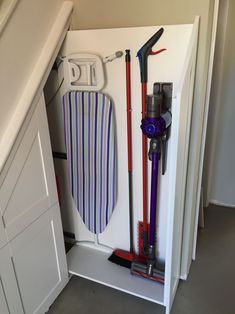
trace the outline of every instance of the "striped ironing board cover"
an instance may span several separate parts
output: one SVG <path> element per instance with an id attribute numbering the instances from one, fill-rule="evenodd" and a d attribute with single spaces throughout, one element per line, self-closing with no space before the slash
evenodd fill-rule
<path id="1" fill-rule="evenodd" d="M 83 221 L 89 230 L 95 234 L 102 233 L 107 225 L 114 209 L 117 197 L 117 177 L 116 170 L 117 166 L 114 111 L 112 101 L 107 95 L 96 92 L 86 92 L 70 91 L 63 96 L 64 129 L 65 143 L 69 168 L 70 187 L 73 199 Z"/>

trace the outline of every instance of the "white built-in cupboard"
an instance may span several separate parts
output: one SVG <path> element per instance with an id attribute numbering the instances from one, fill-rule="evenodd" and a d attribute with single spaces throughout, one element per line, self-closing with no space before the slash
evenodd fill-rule
<path id="1" fill-rule="evenodd" d="M 31 114 L 26 119 L 0 177 L 0 209 L 0 232 L 1 236 L 0 255 L 0 298 L 1 314 L 40 313 L 46 312 L 51 304 L 65 286 L 68 280 L 68 275 L 61 222 L 50 143 L 44 100 L 42 96 Z"/>
<path id="2" fill-rule="evenodd" d="M 56 171 L 61 183 L 62 205 L 61 209 L 65 231 L 74 232 L 77 243 L 67 254 L 68 268 L 70 273 L 108 286 L 165 306 L 167 314 L 169 313 L 177 288 L 180 276 L 182 236 L 182 231 L 184 222 L 184 205 L 191 118 L 197 43 L 198 21 L 196 17 L 194 25 L 173 25 L 163 26 L 164 33 L 154 49 L 167 48 L 165 52 L 156 57 L 150 56 L 148 60 L 148 93 L 152 94 L 153 82 L 173 82 L 172 119 L 171 135 L 168 147 L 167 172 L 160 178 L 158 191 L 157 254 L 159 259 L 165 263 L 165 285 L 130 275 L 130 270 L 111 263 L 107 260 L 113 248 L 129 249 L 128 184 L 127 171 L 125 85 L 125 67 L 124 58 L 120 58 L 104 66 L 106 82 L 102 92 L 113 98 L 116 124 L 118 172 L 118 199 L 111 219 L 105 230 L 99 236 L 95 235 L 86 228 L 80 216 L 72 199 L 68 179 L 68 166 L 65 160 L 55 160 Z M 133 151 L 134 235 L 135 249 L 137 253 L 137 222 L 142 219 L 141 160 L 141 136 L 140 123 L 141 119 L 139 66 L 136 53 L 143 43 L 158 30 L 160 26 L 147 27 L 94 30 L 68 31 L 65 41 L 59 53 L 60 61 L 72 54 L 78 52 L 98 54 L 101 58 L 120 50 L 130 49 L 132 59 L 131 66 Z M 68 91 L 68 85 L 63 80 L 64 74 L 62 62 L 57 74 L 53 71 L 46 87 L 48 103 L 62 83 L 60 94 L 56 95 L 54 101 L 47 106 L 47 110 L 53 150 L 57 152 L 65 153 L 61 96 Z"/>
<path id="3" fill-rule="evenodd" d="M 1 213 L 0 226 L 0 313 L 26 314 L 37 313 L 44 313 L 68 281 L 68 272 L 87 278 L 151 301 L 164 305 L 169 314 L 180 276 L 181 249 L 188 151 L 197 42 L 198 18 L 193 25 L 178 27 L 179 33 L 174 31 L 174 26 L 167 28 L 173 36 L 171 42 L 169 35 L 167 43 L 173 48 L 170 52 L 176 63 L 180 60 L 179 73 L 172 72 L 172 78 L 168 76 L 168 69 L 161 75 L 151 70 L 151 79 L 161 81 L 173 81 L 174 87 L 172 110 L 173 121 L 168 160 L 168 175 L 162 184 L 168 187 L 161 190 L 161 197 L 165 205 L 164 222 L 161 226 L 163 237 L 159 236 L 166 268 L 164 285 L 132 276 L 128 270 L 107 262 L 107 253 L 99 249 L 89 248 L 84 245 L 73 247 L 66 259 L 64 248 L 61 223 L 50 140 L 44 100 L 42 91 L 65 34 L 71 10 L 67 2 L 67 12 L 65 7 L 50 33 L 40 56 L 36 63 L 27 88 L 27 92 L 20 101 L 22 108 L 16 107 L 22 118 L 21 123 L 17 120 L 17 133 L 11 146 L 0 175 L 0 209 Z M 72 204 L 68 215 L 73 211 L 76 238 L 80 241 L 82 225 Z M 104 245 L 109 237 L 109 246 L 123 245 L 109 229 L 106 239 L 104 234 L 100 239 Z M 128 221 L 122 221 L 126 214 L 120 209 L 112 225 L 122 223 L 128 225 Z M 140 113 L 134 113 L 134 127 L 139 129 Z M 124 144 L 120 151 L 124 157 L 125 136 L 120 133 L 117 139 Z M 118 97 L 118 89 L 112 90 L 113 86 L 109 86 L 105 92 Z M 6 136 L 14 127 L 11 120 L 11 125 L 4 134 L 5 138 L 0 144 L 7 143 Z M 135 184 L 141 181 L 141 173 L 135 172 Z M 135 93 L 135 107 L 139 102 L 140 93 Z M 182 48 L 174 51 L 173 47 L 181 41 Z M 128 195 L 120 195 L 119 200 L 126 202 Z M 72 37 L 77 35 L 70 32 L 69 39 L 72 46 L 75 41 L 71 41 Z M 139 153 L 134 163 L 136 169 L 139 164 Z M 124 238 L 128 238 L 128 230 L 123 229 Z M 144 31 L 141 36 L 148 39 L 149 34 Z M 118 126 L 118 132 L 124 132 L 122 125 Z M 137 72 L 133 76 L 135 81 L 139 80 Z M 140 205 L 137 213 L 136 219 L 140 218 Z M 170 69 L 170 64 L 165 59 L 166 68 Z M 61 50 L 66 53 L 66 44 Z M 123 248 L 129 247 L 127 241 Z M 138 139 L 135 143 L 136 138 L 133 145 L 138 145 Z M 79 49 L 86 49 L 85 45 Z M 25 102 L 21 101 L 25 96 Z"/>

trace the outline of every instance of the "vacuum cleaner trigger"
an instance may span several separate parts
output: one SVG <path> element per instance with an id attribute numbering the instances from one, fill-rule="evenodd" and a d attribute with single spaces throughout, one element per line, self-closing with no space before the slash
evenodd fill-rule
<path id="1" fill-rule="evenodd" d="M 137 56 L 139 60 L 141 79 L 141 83 L 146 83 L 147 81 L 148 76 L 147 65 L 147 59 L 150 54 L 156 54 L 152 52 L 152 47 L 155 45 L 162 35 L 165 29 L 161 28 L 141 47 L 137 53 Z"/>
<path id="2" fill-rule="evenodd" d="M 149 54 L 152 55 L 156 55 L 161 53 L 162 52 L 168 50 L 165 48 L 161 48 L 163 49 L 160 49 L 156 51 L 151 50 Z"/>

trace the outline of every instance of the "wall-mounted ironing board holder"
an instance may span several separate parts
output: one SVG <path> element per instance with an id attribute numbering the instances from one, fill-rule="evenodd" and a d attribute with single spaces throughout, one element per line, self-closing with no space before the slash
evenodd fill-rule
<path id="1" fill-rule="evenodd" d="M 104 86 L 104 72 L 102 60 L 98 55 L 86 53 L 75 53 L 65 56 L 63 66 L 65 84 L 69 90 L 88 91 L 100 91 Z"/>
<path id="2" fill-rule="evenodd" d="M 66 86 L 65 88 L 71 91 L 75 91 L 84 93 L 87 95 L 88 93 L 93 96 L 104 88 L 105 82 L 104 74 L 103 61 L 98 55 L 89 53 L 82 53 L 78 52 L 69 54 L 63 57 L 63 63 L 64 81 Z M 113 248 L 105 244 L 101 244 L 99 240 L 99 232 L 92 232 L 92 238 L 94 239 L 76 241 L 76 244 L 100 251 L 108 254 L 112 254 Z M 86 104 L 87 97 L 85 97 L 85 105 L 89 106 L 87 102 Z M 101 93 L 99 93 L 97 99 L 100 98 Z M 83 225 L 86 229 L 88 226 Z M 105 93 L 104 95 L 104 99 L 106 99 Z"/>

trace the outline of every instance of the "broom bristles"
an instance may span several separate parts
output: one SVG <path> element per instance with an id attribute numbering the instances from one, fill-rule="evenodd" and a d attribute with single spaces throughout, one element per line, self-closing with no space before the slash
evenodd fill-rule
<path id="1" fill-rule="evenodd" d="M 123 267 L 129 268 L 129 269 L 131 268 L 131 264 L 136 258 L 135 254 L 132 252 L 125 251 L 120 249 L 116 249 L 108 259 L 110 261 L 114 263 Z"/>
<path id="2" fill-rule="evenodd" d="M 123 258 L 122 258 L 119 256 L 115 255 L 115 252 L 113 252 L 111 256 L 107 259 L 110 261 L 111 261 L 111 262 L 123 267 L 131 269 L 129 268 L 131 268 L 131 264 L 132 262 Z"/>

